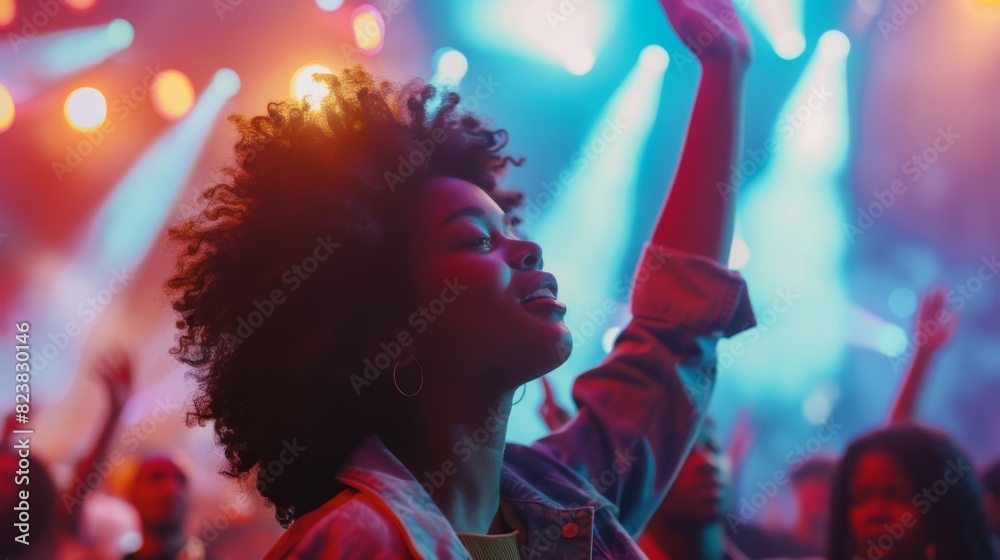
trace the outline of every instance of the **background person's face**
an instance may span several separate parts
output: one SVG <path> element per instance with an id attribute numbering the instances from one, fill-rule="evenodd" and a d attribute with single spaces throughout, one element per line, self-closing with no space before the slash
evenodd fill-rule
<path id="1" fill-rule="evenodd" d="M 496 375 L 488 379 L 465 378 L 447 381 L 478 391 L 512 390 L 522 383 L 551 371 L 566 359 L 573 339 L 562 319 L 566 309 L 549 297 L 526 303 L 522 299 L 536 288 L 542 277 L 540 247 L 535 243 L 518 239 L 511 230 L 500 207 L 481 189 L 468 182 L 452 178 L 437 178 L 425 185 L 417 205 L 412 243 L 417 289 L 417 306 L 428 307 L 429 317 L 415 314 L 407 327 L 423 353 L 422 362 L 433 362 L 440 357 L 459 361 L 448 365 L 482 372 L 484 367 Z M 461 287 L 457 292 L 449 287 L 450 282 Z M 428 384 L 433 383 L 432 374 L 428 372 Z"/>
<path id="2" fill-rule="evenodd" d="M 873 543 L 884 553 L 883 558 L 923 558 L 926 546 L 924 515 L 913 502 L 916 490 L 908 474 L 892 456 L 882 451 L 870 451 L 860 458 L 849 487 L 850 496 L 848 515 L 856 554 L 867 558 L 867 552 Z M 891 544 L 888 548 L 877 545 Z M 910 518 L 909 526 L 905 526 Z"/>
<path id="3" fill-rule="evenodd" d="M 181 527 L 187 512 L 190 498 L 187 476 L 172 460 L 166 457 L 154 457 L 143 460 L 132 486 L 130 498 L 145 526 L 163 529 Z"/>
<path id="4" fill-rule="evenodd" d="M 664 521 L 668 523 L 682 522 L 700 524 L 713 522 L 723 518 L 728 507 L 730 487 L 730 474 L 711 432 L 703 428 L 691 452 L 682 466 L 675 481 L 657 514 Z"/>

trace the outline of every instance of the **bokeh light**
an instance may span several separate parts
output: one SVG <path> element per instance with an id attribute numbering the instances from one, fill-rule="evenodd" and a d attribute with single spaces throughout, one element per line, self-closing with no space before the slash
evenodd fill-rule
<path id="1" fill-rule="evenodd" d="M 92 87 L 80 87 L 71 92 L 64 105 L 64 115 L 70 126 L 76 130 L 85 132 L 98 128 L 104 121 L 107 115 L 107 102 L 103 94 L 98 90 Z"/>
<path id="2" fill-rule="evenodd" d="M 352 26 L 356 45 L 364 54 L 374 55 L 381 51 L 384 43 L 385 24 L 381 14 L 377 9 L 370 5 L 365 4 L 356 8 L 352 15 Z"/>
<path id="3" fill-rule="evenodd" d="M 843 32 L 836 30 L 830 30 L 823 34 L 819 41 L 819 47 L 825 55 L 831 58 L 841 58 L 846 57 L 850 50 L 850 40 Z"/>
<path id="4" fill-rule="evenodd" d="M 6 26 L 13 22 L 17 12 L 14 0 L 0 0 L 0 27 Z"/>
<path id="5" fill-rule="evenodd" d="M 640 52 L 640 64 L 646 69 L 650 71 L 659 72 L 665 71 L 669 63 L 669 54 L 662 46 L 656 45 L 649 45 Z"/>
<path id="6" fill-rule="evenodd" d="M 890 293 L 888 300 L 888 305 L 891 312 L 896 316 L 900 318 L 906 318 L 912 316 L 917 308 L 917 297 L 914 291 L 908 288 L 901 287 L 894 290 Z"/>
<path id="7" fill-rule="evenodd" d="M 195 93 L 190 79 L 181 71 L 174 69 L 168 69 L 158 73 L 154 79 L 151 98 L 153 107 L 160 115 L 169 120 L 176 120 L 187 114 L 194 104 Z"/>
<path id="8" fill-rule="evenodd" d="M 0 132 L 3 132 L 10 128 L 13 122 L 15 114 L 15 105 L 12 96 L 3 84 L 0 84 Z"/>
<path id="9" fill-rule="evenodd" d="M 468 61 L 464 54 L 457 50 L 449 47 L 445 47 L 437 51 L 434 57 L 435 61 L 436 73 L 433 81 L 439 81 L 443 83 L 458 84 L 466 74 L 469 66 Z"/>
<path id="10" fill-rule="evenodd" d="M 343 0 L 316 0 L 316 3 L 319 8 L 325 11 L 331 12 L 336 10 L 340 8 L 343 4 Z"/>
<path id="11" fill-rule="evenodd" d="M 750 250 L 747 244 L 743 238 L 739 236 L 734 236 L 733 242 L 731 247 L 729 261 L 728 265 L 730 269 L 738 270 L 744 267 L 749 263 L 750 257 Z"/>
<path id="12" fill-rule="evenodd" d="M 85 10 L 93 7 L 97 0 L 62 0 L 63 3 L 72 8 L 79 10 Z"/>
<path id="13" fill-rule="evenodd" d="M 326 65 L 318 63 L 309 63 L 299 68 L 293 75 L 291 82 L 291 95 L 297 99 L 303 100 L 307 100 L 316 107 L 329 91 L 328 86 L 324 83 L 313 80 L 313 74 L 333 74 L 332 70 Z"/>

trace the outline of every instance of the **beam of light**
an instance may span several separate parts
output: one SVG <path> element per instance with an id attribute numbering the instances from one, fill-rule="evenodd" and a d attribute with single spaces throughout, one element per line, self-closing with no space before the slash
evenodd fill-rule
<path id="1" fill-rule="evenodd" d="M 29 39 L 17 34 L 8 37 L 12 52 L 0 56 L 0 81 L 6 83 L 13 97 L 19 104 L 30 100 L 67 77 L 93 66 L 131 45 L 134 35 L 133 25 L 123 19 L 117 19 L 107 24 L 37 35 Z"/>
<path id="2" fill-rule="evenodd" d="M 804 35 L 803 0 L 754 0 L 746 5 L 748 14 L 771 45 L 777 55 L 782 58 L 790 60 L 798 57 L 805 51 L 806 41 Z"/>
<path id="3" fill-rule="evenodd" d="M 103 94 L 97 89 L 90 87 L 83 87 L 73 90 L 67 97 L 64 107 L 64 116 L 71 127 L 78 131 L 84 132 L 96 129 L 102 125 L 107 115 L 107 102 Z"/>
<path id="4" fill-rule="evenodd" d="M 868 349 L 890 357 L 896 357 L 902 355 L 908 343 L 908 336 L 904 329 L 879 317 L 873 313 L 852 303 L 849 309 L 849 326 L 847 341 L 859 347 Z"/>
<path id="5" fill-rule="evenodd" d="M 33 369 L 47 373 L 36 378 L 45 385 L 46 394 L 55 399 L 70 386 L 65 375 L 75 371 L 89 334 L 100 316 L 100 309 L 113 299 L 114 286 L 121 286 L 121 280 L 114 284 L 111 278 L 134 273 L 161 231 L 210 133 L 226 103 L 239 88 L 239 80 L 234 71 L 225 69 L 218 71 L 189 114 L 154 141 L 111 190 L 109 196 L 94 214 L 69 251 L 70 257 L 45 276 L 48 282 L 31 283 L 26 296 L 14 300 L 26 303 L 26 307 L 17 311 L 30 310 L 35 318 L 34 328 L 42 351 L 46 343 L 59 345 L 42 366 L 45 354 L 37 353 Z M 75 321 L 79 330 L 71 336 L 65 336 L 64 324 Z"/>
<path id="6" fill-rule="evenodd" d="M 627 302 L 634 263 L 625 263 L 633 217 L 638 201 L 640 169 L 644 151 L 656 120 L 667 59 L 665 49 L 649 45 L 642 53 L 634 66 L 597 117 L 578 150 L 570 158 L 568 168 L 534 195 L 526 195 L 524 218 L 525 231 L 545 249 L 545 268 L 562 280 L 558 297 L 569 306 L 565 321 L 573 334 L 574 349 L 567 361 L 548 376 L 555 388 L 566 391 L 577 374 L 598 363 L 605 354 L 603 343 L 608 330 L 627 322 Z M 514 441 L 531 441 L 546 432 L 533 406 L 543 397 L 537 384 L 529 384 L 518 417 L 509 424 L 508 438 Z M 571 229 L 575 232 L 570 240 L 564 233 Z"/>
<path id="7" fill-rule="evenodd" d="M 15 105 L 12 97 L 10 93 L 2 83 L 0 83 L 0 134 L 11 127 L 15 116 Z"/>
<path id="8" fill-rule="evenodd" d="M 173 69 L 169 69 L 161 72 L 155 76 L 153 81 L 154 85 L 151 92 L 151 102 L 155 110 L 164 118 L 171 121 L 175 121 L 186 115 L 191 109 L 194 103 L 195 92 L 190 80 L 183 72 Z"/>
<path id="9" fill-rule="evenodd" d="M 364 4 L 355 9 L 352 15 L 352 26 L 355 43 L 362 53 L 371 56 L 378 54 L 384 46 L 385 28 L 385 22 L 379 10 L 370 5 Z"/>
<path id="10" fill-rule="evenodd" d="M 292 76 L 290 87 L 291 95 L 296 99 L 309 101 L 311 105 L 318 107 L 323 98 L 329 93 L 329 87 L 324 83 L 313 80 L 313 74 L 332 74 L 333 72 L 327 65 L 320 63 L 310 63 L 302 66 Z"/>
<path id="11" fill-rule="evenodd" d="M 570 73 L 581 75 L 590 71 L 611 30 L 615 29 L 622 9 L 616 2 L 537 2 L 533 0 L 508 0 L 502 3 L 489 0 L 463 0 L 454 3 L 452 12 L 453 24 L 468 42 L 561 66 Z"/>
<path id="12" fill-rule="evenodd" d="M 720 369 L 734 369 L 733 378 L 746 393 L 761 398 L 794 400 L 818 379 L 834 377 L 844 357 L 849 326 L 846 310 L 849 306 L 841 269 L 848 247 L 843 225 L 849 221 L 838 183 L 848 157 L 849 124 L 846 69 L 847 40 L 840 32 L 831 32 L 823 38 L 781 112 L 771 136 L 762 146 L 745 146 L 731 183 L 738 187 L 737 230 L 755 255 L 740 272 L 746 276 L 759 327 L 719 343 Z M 763 165 L 763 173 L 752 175 Z M 739 179 L 745 172 L 751 179 Z"/>
<path id="13" fill-rule="evenodd" d="M 434 86 L 457 87 L 467 72 L 469 65 L 466 56 L 458 50 L 449 47 L 445 47 L 438 50 L 434 56 L 434 62 L 435 72 L 430 81 Z"/>

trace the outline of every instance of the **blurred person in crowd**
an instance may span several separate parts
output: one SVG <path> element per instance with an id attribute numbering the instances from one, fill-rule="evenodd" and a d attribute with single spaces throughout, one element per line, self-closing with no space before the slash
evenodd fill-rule
<path id="1" fill-rule="evenodd" d="M 715 184 L 727 181 L 736 158 L 743 80 L 749 59 L 749 39 L 730 0 L 661 0 L 668 19 L 682 38 L 700 33 L 707 18 L 725 17 L 712 43 L 697 53 L 703 72 L 677 174 L 632 280 L 631 319 L 604 362 L 576 379 L 573 395 L 579 411 L 566 426 L 529 446 L 506 443 L 507 423 L 515 390 L 564 363 L 573 345 L 554 276 L 542 271 L 542 248 L 514 231 L 522 195 L 498 187 L 501 171 L 516 161 L 503 152 L 508 136 L 458 107 L 460 96 L 416 81 L 402 85 L 376 78 L 360 66 L 320 78 L 331 90 L 318 104 L 292 99 L 268 104 L 267 115 L 233 118 L 241 133 L 228 182 L 205 189 L 205 210 L 170 231 L 182 247 L 168 288 L 181 332 L 174 352 L 198 382 L 192 420 L 212 424 L 229 462 L 225 474 L 238 479 L 254 478 L 286 531 L 266 558 L 491 558 L 644 557 L 633 539 L 659 505 L 693 440 L 711 391 L 692 399 L 685 368 L 711 368 L 716 341 L 755 324 L 742 277 L 724 267 L 731 246 L 734 197 L 720 197 Z M 599 490 L 589 482 L 624 463 L 636 464 Z M 267 316 L 246 329 L 248 312 Z"/>
<path id="2" fill-rule="evenodd" d="M 197 536 L 189 535 L 186 526 L 192 498 L 188 471 L 180 465 L 184 462 L 168 454 L 153 453 L 140 458 L 133 478 L 128 489 L 128 499 L 140 517 L 141 545 L 139 549 L 127 555 L 125 560 L 202 560 L 206 559 L 204 543 Z"/>
<path id="3" fill-rule="evenodd" d="M 995 544 L 1000 543 L 1000 459 L 990 464 L 982 473 L 980 478 L 983 488 L 984 507 L 987 517 L 987 522 L 994 539 Z"/>
<path id="4" fill-rule="evenodd" d="M 967 455 L 944 433 L 914 424 L 902 423 L 878 429 L 855 440 L 849 445 L 837 467 L 832 487 L 827 559 L 832 560 L 880 559 L 885 560 L 987 560 L 995 557 L 983 507 L 980 487 Z"/>
<path id="5" fill-rule="evenodd" d="M 108 399 L 108 411 L 99 429 L 98 437 L 73 468 L 70 488 L 61 494 L 50 473 L 48 465 L 34 457 L 28 457 L 29 466 L 26 480 L 23 484 L 16 482 L 20 458 L 14 448 L 18 435 L 12 431 L 19 427 L 13 412 L 6 418 L 0 462 L 0 505 L 9 519 L 8 528 L 13 527 L 19 512 L 14 509 L 20 502 L 20 490 L 28 490 L 30 499 L 30 534 L 28 547 L 13 540 L 14 534 L 0 546 L 0 553 L 11 558 L 90 558 L 99 554 L 82 529 L 85 502 L 104 482 L 106 474 L 100 466 L 106 457 L 111 439 L 132 391 L 133 378 L 131 363 L 126 353 L 120 349 L 112 349 L 101 355 L 94 365 L 93 374 L 99 380 Z"/>

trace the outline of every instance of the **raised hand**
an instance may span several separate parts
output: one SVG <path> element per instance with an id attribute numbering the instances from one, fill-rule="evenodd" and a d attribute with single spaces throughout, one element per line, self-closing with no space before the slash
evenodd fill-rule
<path id="1" fill-rule="evenodd" d="M 541 380 L 545 394 L 545 397 L 540 408 L 540 414 L 550 430 L 556 430 L 568 423 L 571 418 L 570 413 L 556 402 L 552 388 L 550 384 L 546 378 L 542 376 Z"/>
<path id="2" fill-rule="evenodd" d="M 946 293 L 943 288 L 937 287 L 923 294 L 919 306 L 917 315 L 918 319 L 914 328 L 913 339 L 918 342 L 918 348 L 925 352 L 934 352 L 949 341 L 958 323 L 958 313 L 948 311 Z"/>
<path id="3" fill-rule="evenodd" d="M 95 373 L 104 384 L 110 401 L 110 409 L 113 416 L 117 417 L 121 413 L 132 394 L 133 382 L 133 369 L 131 359 L 124 350 L 117 348 L 109 351 L 99 358 L 95 367 Z"/>
<path id="4" fill-rule="evenodd" d="M 738 64 L 744 66 L 749 62 L 751 54 L 751 46 L 748 34 L 731 0 L 659 0 L 662 7 L 671 25 L 680 38 L 702 62 L 715 61 Z"/>

